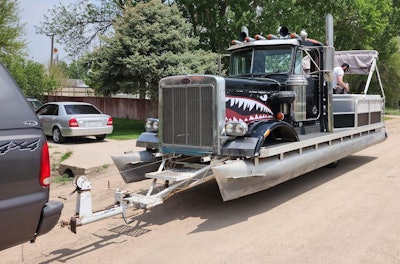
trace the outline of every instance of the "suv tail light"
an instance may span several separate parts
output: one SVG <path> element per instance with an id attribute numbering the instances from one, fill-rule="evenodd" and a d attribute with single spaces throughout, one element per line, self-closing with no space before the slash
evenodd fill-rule
<path id="1" fill-rule="evenodd" d="M 50 175 L 51 177 L 50 170 L 50 165 L 49 154 L 48 145 L 47 141 L 45 141 L 42 147 L 41 160 L 41 166 L 40 175 L 39 182 L 40 180 L 40 185 L 44 187 L 48 187 L 50 184 Z"/>
<path id="2" fill-rule="evenodd" d="M 69 120 L 69 127 L 79 127 L 79 125 L 76 119 L 77 118 L 73 118 Z"/>
<path id="3" fill-rule="evenodd" d="M 109 126 L 113 125 L 113 121 L 112 117 L 109 117 L 108 119 L 107 126 Z"/>

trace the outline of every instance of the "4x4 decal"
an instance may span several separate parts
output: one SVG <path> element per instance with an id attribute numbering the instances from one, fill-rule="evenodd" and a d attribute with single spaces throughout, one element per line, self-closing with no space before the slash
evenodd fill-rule
<path id="1" fill-rule="evenodd" d="M 26 141 L 19 143 L 11 141 L 5 144 L 1 145 L 0 146 L 0 155 L 3 155 L 7 153 L 8 151 L 18 149 L 24 151 L 26 150 L 33 151 L 37 149 L 39 147 L 40 139 L 38 139 L 32 142 L 26 142 Z"/>

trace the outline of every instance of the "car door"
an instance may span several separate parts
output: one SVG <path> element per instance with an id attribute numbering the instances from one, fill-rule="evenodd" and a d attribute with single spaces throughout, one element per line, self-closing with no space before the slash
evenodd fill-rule
<path id="1" fill-rule="evenodd" d="M 59 106 L 56 104 L 47 104 L 37 110 L 37 114 L 42 125 L 42 128 L 45 134 L 49 136 L 52 135 L 52 129 L 55 122 L 56 124 L 58 114 Z"/>

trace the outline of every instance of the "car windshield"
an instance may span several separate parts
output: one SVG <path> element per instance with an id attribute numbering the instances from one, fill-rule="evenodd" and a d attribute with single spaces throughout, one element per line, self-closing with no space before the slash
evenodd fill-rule
<path id="1" fill-rule="evenodd" d="M 65 105 L 65 110 L 68 115 L 81 114 L 101 114 L 101 112 L 91 105 Z"/>
<path id="2" fill-rule="evenodd" d="M 36 109 L 42 106 L 43 105 L 40 101 L 36 100 L 29 100 L 29 101 L 34 109 Z"/>
<path id="3" fill-rule="evenodd" d="M 230 75 L 266 74 L 285 74 L 289 72 L 291 68 L 292 60 L 292 47 L 288 46 L 276 47 L 266 47 L 254 49 L 250 49 L 233 52 L 231 56 Z"/>

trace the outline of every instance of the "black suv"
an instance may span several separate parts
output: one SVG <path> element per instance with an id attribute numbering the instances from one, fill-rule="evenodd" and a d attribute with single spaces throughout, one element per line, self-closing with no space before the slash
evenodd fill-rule
<path id="1" fill-rule="evenodd" d="M 49 201 L 50 167 L 48 144 L 37 117 L 16 83 L 4 66 L 0 62 L 0 235 L 0 250 L 5 249 L 29 241 L 33 242 L 37 236 L 47 233 L 56 225 L 60 217 L 63 206 L 60 202 Z"/>

